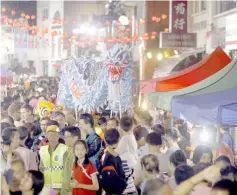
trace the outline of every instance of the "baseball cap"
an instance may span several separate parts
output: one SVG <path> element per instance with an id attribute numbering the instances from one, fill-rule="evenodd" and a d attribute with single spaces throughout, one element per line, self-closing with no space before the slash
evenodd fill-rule
<path id="1" fill-rule="evenodd" d="M 54 125 L 50 125 L 52 126 L 48 126 L 46 132 L 46 133 L 52 131 L 53 132 L 57 132 L 58 134 L 60 130 L 58 126 Z"/>

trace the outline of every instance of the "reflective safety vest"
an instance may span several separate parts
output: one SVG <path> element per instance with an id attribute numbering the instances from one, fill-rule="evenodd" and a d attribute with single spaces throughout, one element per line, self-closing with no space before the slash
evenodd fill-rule
<path id="1" fill-rule="evenodd" d="M 51 188 L 55 189 L 59 189 L 62 187 L 63 175 L 63 168 L 64 170 L 63 163 L 63 157 L 68 148 L 67 146 L 63 144 L 59 144 L 55 150 L 53 152 L 51 156 L 50 155 L 49 150 L 49 146 L 41 146 L 40 149 L 40 158 L 43 165 L 43 170 L 45 182 L 45 185 Z"/>

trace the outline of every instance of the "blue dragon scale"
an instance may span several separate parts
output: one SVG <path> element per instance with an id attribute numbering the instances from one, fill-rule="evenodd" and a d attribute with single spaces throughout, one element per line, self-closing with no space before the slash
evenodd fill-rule
<path id="1" fill-rule="evenodd" d="M 108 109 L 111 109 L 114 113 L 118 113 L 121 107 L 122 112 L 131 108 L 132 102 L 132 86 L 135 80 L 132 75 L 132 65 L 131 48 L 125 44 L 115 44 L 112 48 L 105 53 L 102 61 L 96 61 L 89 57 L 81 56 L 80 58 L 69 60 L 63 67 L 60 81 L 57 102 L 66 106 L 64 107 L 76 108 L 81 111 L 86 112 L 99 111 L 100 108 L 108 104 Z"/>

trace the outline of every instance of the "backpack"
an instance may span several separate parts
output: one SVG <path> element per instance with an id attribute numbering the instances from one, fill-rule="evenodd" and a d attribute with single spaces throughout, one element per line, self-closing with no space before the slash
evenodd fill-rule
<path id="1" fill-rule="evenodd" d="M 125 173 L 123 169 L 122 162 L 121 158 L 119 156 L 115 157 L 109 153 L 108 152 L 105 154 L 105 158 L 102 165 L 100 177 L 100 183 L 105 192 L 111 194 L 122 194 L 125 189 L 126 190 L 128 177 L 126 179 Z"/>

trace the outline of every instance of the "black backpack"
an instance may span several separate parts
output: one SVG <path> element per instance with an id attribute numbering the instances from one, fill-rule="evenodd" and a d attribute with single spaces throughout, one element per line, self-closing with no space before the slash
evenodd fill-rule
<path id="1" fill-rule="evenodd" d="M 102 165 L 100 177 L 100 183 L 105 192 L 109 194 L 122 194 L 125 189 L 126 189 L 127 185 L 127 179 L 124 172 L 121 158 L 119 156 L 115 157 L 109 153 L 107 152 L 104 160 Z"/>

